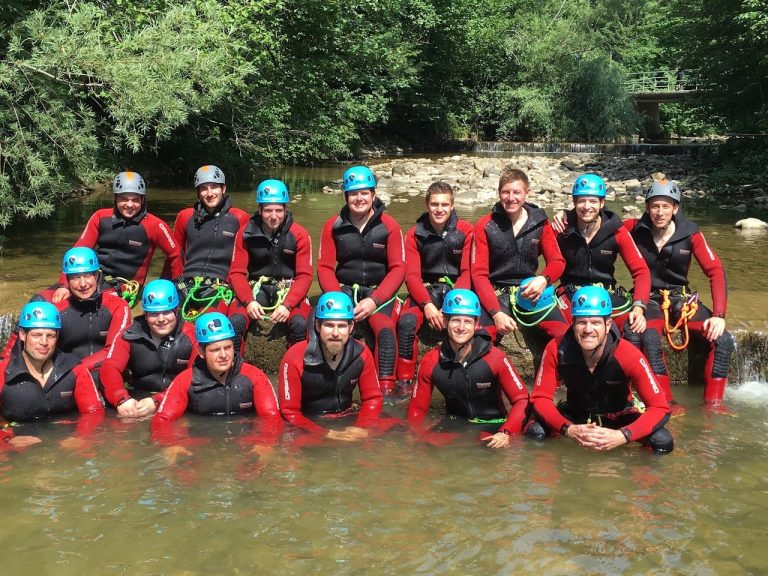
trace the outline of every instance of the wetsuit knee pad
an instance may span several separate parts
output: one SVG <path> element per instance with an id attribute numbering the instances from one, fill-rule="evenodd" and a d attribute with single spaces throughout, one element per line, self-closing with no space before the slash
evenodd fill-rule
<path id="1" fill-rule="evenodd" d="M 247 319 L 244 314 L 237 313 L 230 316 L 229 318 L 236 335 L 242 337 L 246 330 L 248 325 Z"/>
<path id="2" fill-rule="evenodd" d="M 390 376 L 394 374 L 395 364 L 397 353 L 395 335 L 393 330 L 389 328 L 385 328 L 379 331 L 376 340 L 376 354 L 378 361 L 379 373 L 379 377 Z"/>
<path id="3" fill-rule="evenodd" d="M 726 331 L 714 342 L 714 356 L 711 377 L 716 378 L 725 378 L 727 377 L 732 355 L 735 349 L 735 339 L 731 333 Z"/>
<path id="4" fill-rule="evenodd" d="M 305 340 L 307 337 L 307 318 L 297 314 L 288 319 L 288 331 L 287 340 L 292 344 Z"/>
<path id="5" fill-rule="evenodd" d="M 641 337 L 643 350 L 651 366 L 651 368 L 655 374 L 666 375 L 668 372 L 663 357 L 662 344 L 660 334 L 654 330 L 646 330 Z"/>
<path id="6" fill-rule="evenodd" d="M 646 438 L 646 443 L 656 454 L 666 454 L 671 452 L 674 448 L 674 441 L 671 433 L 664 427 L 662 427 Z"/>
<path id="7" fill-rule="evenodd" d="M 412 359 L 413 353 L 413 344 L 415 339 L 417 319 L 414 314 L 406 313 L 399 318 L 397 326 L 398 349 L 400 356 L 406 359 Z"/>
<path id="8" fill-rule="evenodd" d="M 642 350 L 642 333 L 634 332 L 631 328 L 628 322 L 625 325 L 624 333 L 623 337 L 637 348 Z"/>

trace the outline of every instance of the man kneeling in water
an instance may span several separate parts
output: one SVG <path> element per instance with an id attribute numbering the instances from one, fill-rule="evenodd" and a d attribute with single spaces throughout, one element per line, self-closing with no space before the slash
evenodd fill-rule
<path id="1" fill-rule="evenodd" d="M 382 408 L 382 397 L 373 357 L 367 346 L 363 342 L 350 338 L 354 327 L 354 306 L 351 299 L 344 292 L 327 292 L 319 298 L 315 313 L 315 322 L 308 341 L 301 342 L 291 347 L 282 359 L 279 374 L 280 411 L 290 423 L 311 433 L 338 440 L 353 441 L 368 437 L 365 427 L 377 422 Z M 349 426 L 342 430 L 329 430 L 311 421 L 307 416 L 321 416 L 332 417 L 348 415 L 353 411 L 353 394 L 356 387 L 360 390 L 361 403 L 354 426 Z"/>
<path id="2" fill-rule="evenodd" d="M 509 435 L 521 433 L 529 405 L 528 391 L 508 357 L 499 349 L 493 346 L 488 335 L 475 333 L 481 311 L 479 299 L 472 291 L 464 289 L 452 289 L 445 297 L 442 308 L 446 321 L 446 337 L 442 344 L 424 355 L 418 371 L 418 379 L 408 410 L 408 424 L 419 434 L 428 434 L 428 427 L 423 424 L 430 405 L 433 387 L 437 387 L 445 398 L 447 414 L 483 424 L 502 424 L 497 432 L 484 438 L 490 448 L 503 448 L 509 445 Z M 504 404 L 502 393 L 509 399 L 511 406 L 508 413 Z"/>
<path id="3" fill-rule="evenodd" d="M 546 346 L 532 394 L 534 411 L 547 429 L 571 438 L 582 447 L 598 450 L 609 450 L 634 440 L 650 446 L 656 453 L 667 453 L 673 450 L 673 438 L 664 426 L 669 419 L 670 409 L 663 392 L 657 384 L 647 360 L 637 348 L 621 339 L 610 318 L 612 310 L 610 294 L 602 287 L 588 286 L 575 291 L 571 305 L 573 327 L 562 336 L 552 341 Z M 559 383 L 566 387 L 566 399 L 555 405 L 554 396 Z M 642 412 L 636 405 L 633 392 L 637 393 L 645 408 Z"/>

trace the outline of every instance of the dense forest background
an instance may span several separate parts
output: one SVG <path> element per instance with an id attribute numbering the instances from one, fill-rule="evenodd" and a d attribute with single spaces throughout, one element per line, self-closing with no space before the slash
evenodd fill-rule
<path id="1" fill-rule="evenodd" d="M 275 163 L 303 163 L 354 156 L 365 143 L 392 140 L 435 146 L 452 139 L 614 141 L 638 132 L 641 121 L 624 86 L 627 73 L 682 67 L 695 71 L 708 88 L 699 98 L 662 107 L 662 129 L 673 136 L 768 133 L 768 11 L 764 0 L 235 0 L 225 1 L 105 0 L 50 2 L 6 0 L 0 11 L 0 228 L 19 218 L 50 214 L 57 198 L 80 186 L 111 177 L 118 168 L 155 165 L 165 178 L 186 177 L 201 163 L 215 162 L 240 170 Z M 715 182 L 766 181 L 768 138 L 757 137 L 724 145 L 708 165 Z"/>

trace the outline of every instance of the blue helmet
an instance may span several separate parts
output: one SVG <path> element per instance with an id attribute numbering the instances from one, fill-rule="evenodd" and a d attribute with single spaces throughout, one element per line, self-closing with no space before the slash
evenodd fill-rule
<path id="1" fill-rule="evenodd" d="M 228 339 L 234 339 L 235 332 L 231 322 L 226 315 L 219 312 L 211 312 L 201 315 L 195 322 L 195 333 L 197 342 L 203 344 L 212 343 Z"/>
<path id="2" fill-rule="evenodd" d="M 91 248 L 85 247 L 74 247 L 67 251 L 63 258 L 62 270 L 65 275 L 78 274 L 98 271 L 100 268 L 99 260 L 96 254 Z"/>
<path id="3" fill-rule="evenodd" d="M 473 291 L 466 289 L 453 289 L 446 294 L 443 301 L 442 310 L 443 314 L 448 315 L 459 315 L 479 317 L 481 308 L 478 297 Z"/>
<path id="4" fill-rule="evenodd" d="M 259 184 L 256 191 L 256 202 L 260 204 L 285 204 L 289 202 L 289 196 L 287 187 L 282 181 L 274 179 L 268 179 Z"/>
<path id="5" fill-rule="evenodd" d="M 342 184 L 342 189 L 344 193 L 364 189 L 375 189 L 376 185 L 376 178 L 372 171 L 368 168 L 364 166 L 355 166 L 348 169 L 344 172 Z"/>
<path id="6" fill-rule="evenodd" d="M 571 302 L 571 313 L 572 317 L 610 317 L 612 313 L 612 303 L 610 295 L 605 288 L 598 286 L 586 286 L 579 289 L 573 294 Z"/>
<path id="7" fill-rule="evenodd" d="M 221 169 L 213 165 L 206 165 L 199 168 L 196 172 L 194 178 L 194 186 L 195 190 L 199 186 L 206 183 L 211 183 L 225 185 L 225 176 Z"/>
<path id="8" fill-rule="evenodd" d="M 30 302 L 23 306 L 19 320 L 19 327 L 27 330 L 41 328 L 59 330 L 61 329 L 61 319 L 59 311 L 54 305 L 48 302 Z"/>
<path id="9" fill-rule="evenodd" d="M 595 174 L 582 174 L 577 177 L 572 190 L 572 197 L 587 196 L 592 196 L 600 198 L 606 198 L 606 185 L 603 178 Z"/>
<path id="10" fill-rule="evenodd" d="M 346 293 L 333 291 L 327 292 L 320 296 L 315 311 L 315 317 L 319 320 L 354 320 L 354 306 L 352 300 Z"/>
<path id="11" fill-rule="evenodd" d="M 142 297 L 142 307 L 144 312 L 161 312 L 176 309 L 179 305 L 179 299 L 177 290 L 173 282 L 165 279 L 158 279 L 147 283 L 144 289 Z"/>
<path id="12" fill-rule="evenodd" d="M 535 303 L 526 297 L 523 297 L 521 293 L 527 284 L 535 278 L 529 277 L 521 281 L 520 285 L 515 297 L 516 306 L 525 311 L 534 312 L 544 310 L 553 305 L 556 301 L 555 291 L 553 285 L 548 285 L 542 292 L 540 297 Z"/>
<path id="13" fill-rule="evenodd" d="M 135 193 L 145 197 L 146 193 L 146 188 L 144 180 L 138 173 L 129 171 L 121 172 L 114 178 L 113 185 L 113 194 Z"/>

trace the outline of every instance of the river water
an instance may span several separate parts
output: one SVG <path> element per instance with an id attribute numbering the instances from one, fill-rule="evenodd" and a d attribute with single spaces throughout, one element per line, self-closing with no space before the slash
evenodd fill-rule
<path id="1" fill-rule="evenodd" d="M 190 418 L 190 431 L 205 441 L 171 465 L 150 441 L 147 423 L 120 424 L 110 414 L 98 433 L 74 446 L 64 440 L 72 433 L 71 423 L 60 422 L 17 431 L 39 435 L 44 442 L 21 453 L 0 452 L 0 497 L 5 518 L 0 529 L 6 573 L 73 574 L 471 574 L 764 574 L 768 569 L 768 550 L 759 545 L 768 534 L 765 512 L 768 489 L 768 385 L 755 381 L 727 391 L 728 412 L 716 415 L 699 409 L 700 389 L 678 387 L 676 394 L 689 410 L 669 423 L 678 445 L 671 455 L 658 457 L 637 446 L 604 454 L 589 453 L 558 437 L 541 444 L 516 438 L 512 448 L 498 453 L 479 446 L 478 431 L 446 423 L 443 429 L 459 435 L 445 446 L 422 445 L 401 429 L 359 444 L 303 446 L 301 435 L 287 435 L 266 462 L 249 453 L 239 441 L 250 425 L 239 420 Z M 54 280 L 62 257 L 96 207 L 111 203 L 107 193 L 61 208 L 53 221 L 31 223 L 9 232 L 0 262 L 0 313 L 14 312 L 35 291 Z M 767 238 L 738 235 L 731 226 L 742 215 L 693 206 L 689 211 L 724 262 L 730 279 L 729 326 L 765 330 L 767 298 L 760 289 L 765 279 Z M 340 167 L 287 170 L 268 175 L 285 178 L 297 203 L 290 207 L 315 240 L 325 219 L 339 208 L 340 196 L 319 191 L 341 175 Z M 150 190 L 149 209 L 170 222 L 179 208 L 192 202 L 191 190 Z M 421 211 L 420 199 L 392 204 L 389 211 L 405 225 Z M 235 204 L 250 211 L 256 208 L 250 191 L 234 192 Z M 485 207 L 460 213 L 471 221 L 487 211 Z M 696 269 L 692 283 L 705 289 L 707 283 Z M 404 416 L 405 405 L 387 408 L 392 416 Z"/>

